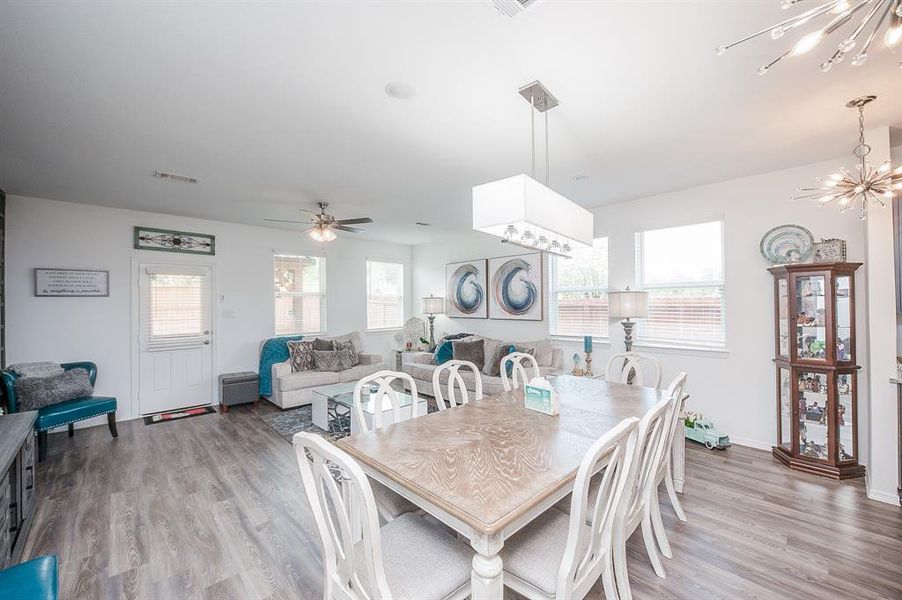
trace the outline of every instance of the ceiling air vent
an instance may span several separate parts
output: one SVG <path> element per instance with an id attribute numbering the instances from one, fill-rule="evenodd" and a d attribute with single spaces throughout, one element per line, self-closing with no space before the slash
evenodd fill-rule
<path id="1" fill-rule="evenodd" d="M 174 181 L 185 183 L 190 183 L 194 184 L 199 183 L 199 179 L 194 177 L 155 170 L 153 173 L 154 177 Z"/>
<path id="2" fill-rule="evenodd" d="M 490 0 L 495 9 L 507 17 L 515 17 L 540 0 Z"/>

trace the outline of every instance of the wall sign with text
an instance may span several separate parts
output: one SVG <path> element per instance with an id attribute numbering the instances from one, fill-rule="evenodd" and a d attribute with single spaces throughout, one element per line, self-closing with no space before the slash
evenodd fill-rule
<path id="1" fill-rule="evenodd" d="M 44 297 L 109 297 L 109 271 L 103 270 L 52 269 L 35 268 L 35 296 Z"/>

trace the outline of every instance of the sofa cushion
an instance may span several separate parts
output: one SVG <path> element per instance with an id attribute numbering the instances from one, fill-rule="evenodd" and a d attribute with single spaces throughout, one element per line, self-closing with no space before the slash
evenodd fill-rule
<path id="1" fill-rule="evenodd" d="M 338 372 L 302 371 L 285 376 L 278 379 L 277 384 L 279 390 L 284 392 L 318 386 L 333 384 L 341 382 Z"/>
<path id="2" fill-rule="evenodd" d="M 289 361 L 292 372 L 297 372 L 315 369 L 315 363 L 313 354 L 314 346 L 314 341 L 287 341 L 290 356 Z"/>
<path id="3" fill-rule="evenodd" d="M 436 365 L 412 362 L 408 362 L 403 365 L 403 370 L 417 380 L 428 383 L 431 389 L 433 374 L 438 367 Z M 501 376 L 488 376 L 483 373 L 481 377 L 483 384 L 483 392 L 485 396 L 497 394 L 504 391 Z M 458 371 L 464 382 L 465 387 L 470 391 L 475 391 L 475 379 L 471 370 L 462 368 Z M 561 370 L 553 367 L 540 367 L 539 372 L 543 376 L 560 374 Z M 448 369 L 440 375 L 440 385 L 446 386 L 448 379 Z"/>
<path id="4" fill-rule="evenodd" d="M 115 397 L 89 396 L 70 400 L 38 409 L 38 418 L 35 423 L 35 430 L 44 431 L 66 424 L 117 411 L 117 401 Z"/>
<path id="5" fill-rule="evenodd" d="M 329 338 L 325 338 L 336 342 L 347 341 L 351 341 L 357 353 L 361 353 L 363 348 L 359 331 L 355 331 L 348 334 L 333 337 Z"/>
<path id="6" fill-rule="evenodd" d="M 362 363 L 349 369 L 338 372 L 340 383 L 355 382 L 364 377 L 377 372 L 383 369 L 383 363 L 376 363 L 362 364 Z"/>
<path id="7" fill-rule="evenodd" d="M 550 339 L 546 338 L 540 340 L 521 342 L 513 342 L 517 346 L 534 348 L 534 356 L 539 366 L 551 366 L 553 363 L 553 358 L 554 348 Z"/>
<path id="8" fill-rule="evenodd" d="M 313 352 L 317 371 L 342 371 L 357 365 L 359 361 L 357 354 L 352 350 L 346 348 L 341 350 L 325 351 L 314 350 Z"/>
<path id="9" fill-rule="evenodd" d="M 478 339 L 473 341 L 463 341 L 465 340 L 452 341 L 453 355 L 454 360 L 461 360 L 470 362 L 476 365 L 477 368 L 481 370 L 484 366 L 485 359 L 484 346 L 484 340 Z"/>

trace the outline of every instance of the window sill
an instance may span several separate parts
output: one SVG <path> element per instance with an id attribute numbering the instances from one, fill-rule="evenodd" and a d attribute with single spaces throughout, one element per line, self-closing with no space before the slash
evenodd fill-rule
<path id="1" fill-rule="evenodd" d="M 583 336 L 550 335 L 550 340 L 563 343 L 583 345 L 584 341 Z M 592 346 L 610 347 L 610 339 L 606 338 L 593 338 Z"/>
<path id="2" fill-rule="evenodd" d="M 633 342 L 633 348 L 640 348 L 667 354 L 671 354 L 697 356 L 720 358 L 727 358 L 730 354 L 730 349 L 723 347 L 683 346 L 669 344 L 646 342 Z"/>

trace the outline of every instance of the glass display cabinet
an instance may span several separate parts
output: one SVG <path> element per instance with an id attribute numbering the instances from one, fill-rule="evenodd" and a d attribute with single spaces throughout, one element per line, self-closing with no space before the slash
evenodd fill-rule
<path id="1" fill-rule="evenodd" d="M 857 369 L 855 354 L 855 272 L 862 263 L 824 263 L 775 266 L 769 269 L 774 278 L 775 322 L 775 351 L 777 414 L 777 444 L 773 448 L 774 456 L 791 468 L 838 479 L 863 476 L 866 468 L 858 463 L 857 432 Z"/>

